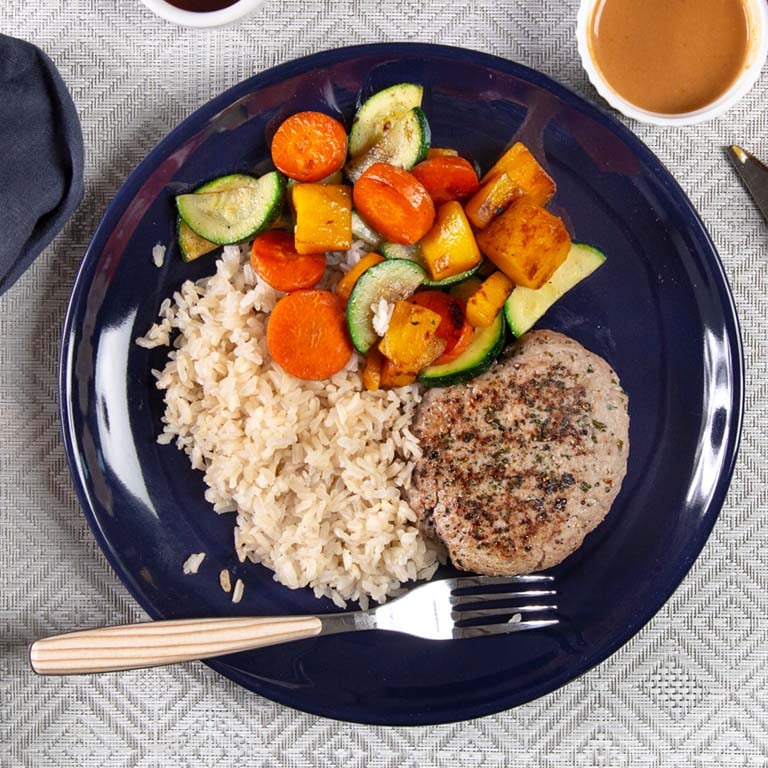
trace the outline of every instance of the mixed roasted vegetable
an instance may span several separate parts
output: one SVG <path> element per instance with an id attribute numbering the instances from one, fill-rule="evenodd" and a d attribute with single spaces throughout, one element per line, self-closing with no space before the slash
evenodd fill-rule
<path id="1" fill-rule="evenodd" d="M 371 95 L 356 112 L 349 135 L 338 120 L 317 111 L 295 113 L 279 126 L 270 145 L 276 170 L 258 178 L 239 173 L 214 179 L 189 193 L 177 196 L 179 246 L 184 260 L 192 260 L 224 244 L 251 241 L 251 265 L 265 282 L 286 294 L 277 303 L 268 321 L 267 342 L 270 354 L 284 370 L 303 379 L 324 380 L 343 368 L 356 350 L 365 357 L 362 380 L 368 390 L 406 385 L 417 380 L 428 386 L 443 386 L 468 380 L 487 369 L 502 351 L 507 327 L 515 338 L 529 329 L 557 299 L 603 263 L 604 255 L 589 246 L 572 243 L 563 221 L 545 208 L 557 186 L 524 144 L 515 142 L 481 178 L 472 163 L 450 148 L 432 148 L 428 121 L 421 108 L 423 87 L 403 82 Z M 354 242 L 365 244 L 365 253 L 330 291 L 316 288 L 325 274 L 327 252 L 349 251 Z"/>

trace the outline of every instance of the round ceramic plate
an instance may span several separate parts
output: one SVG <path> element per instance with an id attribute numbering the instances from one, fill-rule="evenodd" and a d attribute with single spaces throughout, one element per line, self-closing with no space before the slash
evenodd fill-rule
<path id="1" fill-rule="evenodd" d="M 559 185 L 551 209 L 563 216 L 575 240 L 594 244 L 607 254 L 607 263 L 548 313 L 539 325 L 565 332 L 612 363 L 630 397 L 631 446 L 627 478 L 609 516 L 576 553 L 555 570 L 562 622 L 553 629 L 462 641 L 431 642 L 386 632 L 366 632 L 318 638 L 213 660 L 210 666 L 252 691 L 301 710 L 352 721 L 387 724 L 425 724 L 466 719 L 506 709 L 553 691 L 609 656 L 642 627 L 672 594 L 701 550 L 723 503 L 737 450 L 743 403 L 743 358 L 731 294 L 714 247 L 689 200 L 654 155 L 619 122 L 551 80 L 524 67 L 480 53 L 444 47 L 402 44 L 356 47 L 322 53 L 282 65 L 243 82 L 201 108 L 163 139 L 127 180 L 104 215 L 85 256 L 73 290 L 63 334 L 60 386 L 64 437 L 75 485 L 95 536 L 120 578 L 144 609 L 156 619 L 235 614 L 304 614 L 334 610 L 307 590 L 292 591 L 274 582 L 266 568 L 237 562 L 233 549 L 233 515 L 217 516 L 203 499 L 203 478 L 174 447 L 156 444 L 163 404 L 149 370 L 161 367 L 167 350 L 144 350 L 132 342 L 153 323 L 161 301 L 186 280 L 213 272 L 214 258 L 183 264 L 174 244 L 174 195 L 215 176 L 238 171 L 261 173 L 269 168 L 268 138 L 283 118 L 302 109 L 321 109 L 349 122 L 359 97 L 401 80 L 423 83 L 434 145 L 449 145 L 486 168 L 514 138 L 524 141 L 544 163 Z M 226 566 L 247 584 L 243 601 L 234 606 L 218 586 L 217 573 Z M 193 552 L 208 553 L 198 576 L 182 576 L 182 562 Z M 157 242 L 170 244 L 163 268 L 155 268 L 150 252 Z"/>

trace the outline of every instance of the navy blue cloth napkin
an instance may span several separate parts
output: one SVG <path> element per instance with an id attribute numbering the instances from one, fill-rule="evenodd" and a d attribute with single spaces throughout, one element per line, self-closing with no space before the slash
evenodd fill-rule
<path id="1" fill-rule="evenodd" d="M 65 85 L 52 61 L 38 48 L 24 41 L 0 34 L 0 294 L 4 293 L 53 239 L 75 210 L 83 195 L 83 139 L 75 107 Z"/>

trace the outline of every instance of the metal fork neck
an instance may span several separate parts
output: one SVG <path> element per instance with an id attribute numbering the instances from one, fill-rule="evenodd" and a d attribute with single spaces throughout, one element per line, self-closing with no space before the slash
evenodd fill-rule
<path id="1" fill-rule="evenodd" d="M 318 617 L 321 621 L 322 625 L 321 635 L 335 634 L 345 632 L 370 629 L 375 629 L 377 626 L 375 611 L 365 611 L 322 615 Z"/>

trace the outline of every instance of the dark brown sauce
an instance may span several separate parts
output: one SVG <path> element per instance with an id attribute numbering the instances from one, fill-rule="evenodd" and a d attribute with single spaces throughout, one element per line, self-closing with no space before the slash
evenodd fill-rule
<path id="1" fill-rule="evenodd" d="M 171 5 L 184 10 L 194 12 L 210 12 L 220 10 L 236 4 L 237 0 L 167 0 Z"/>
<path id="2" fill-rule="evenodd" d="M 700 109 L 715 101 L 733 84 L 745 66 L 749 44 L 749 21 L 744 0 L 599 0 L 592 17 L 589 32 L 592 55 L 604 78 L 613 89 L 631 103 L 643 109 L 659 113 L 678 114 Z"/>

